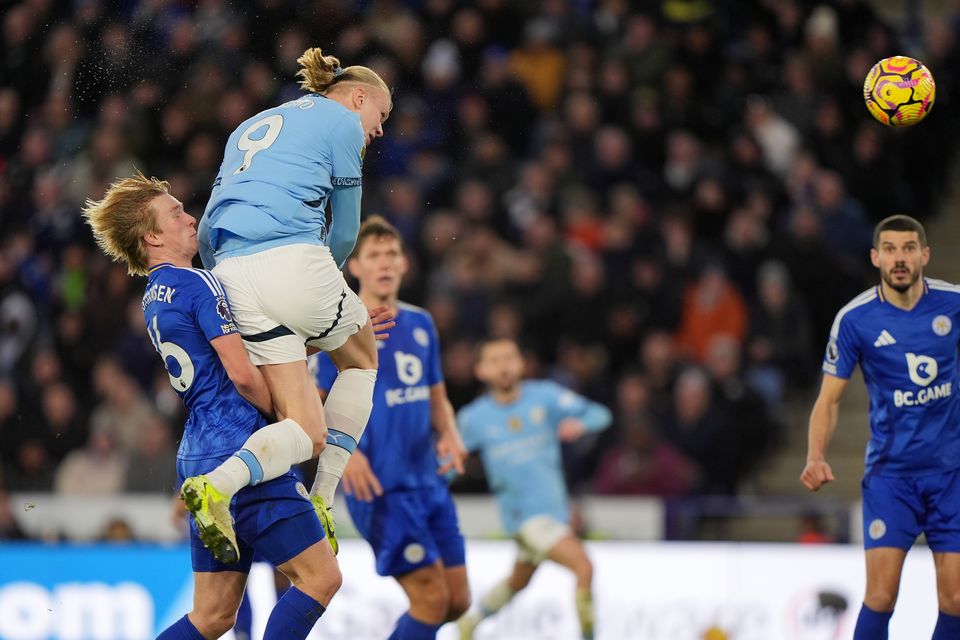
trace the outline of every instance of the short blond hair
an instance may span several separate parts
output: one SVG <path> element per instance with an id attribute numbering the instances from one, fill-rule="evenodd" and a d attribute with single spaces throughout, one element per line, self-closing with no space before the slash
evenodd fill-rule
<path id="1" fill-rule="evenodd" d="M 157 232 L 156 214 L 150 205 L 154 198 L 169 193 L 170 187 L 169 182 L 147 177 L 138 171 L 134 176 L 119 179 L 112 183 L 100 201 L 87 200 L 82 212 L 86 222 L 91 228 L 97 244 L 112 260 L 126 263 L 129 275 L 147 275 L 149 268 L 145 244 L 143 238 L 148 233 Z"/>
<path id="2" fill-rule="evenodd" d="M 309 92 L 324 95 L 338 85 L 346 83 L 358 83 L 380 88 L 389 96 L 390 90 L 382 78 L 373 70 L 364 66 L 353 66 L 341 68 L 339 59 L 331 55 L 323 55 L 321 48 L 315 47 L 306 50 L 297 60 L 301 67 L 297 74 L 301 88 Z"/>
<path id="3" fill-rule="evenodd" d="M 370 216 L 362 223 L 358 232 L 354 253 L 352 254 L 354 258 L 358 257 L 365 241 L 371 238 L 381 239 L 386 238 L 396 239 L 400 245 L 401 251 L 403 251 L 403 240 L 401 235 L 397 228 L 388 221 L 383 216 L 374 214 Z"/>

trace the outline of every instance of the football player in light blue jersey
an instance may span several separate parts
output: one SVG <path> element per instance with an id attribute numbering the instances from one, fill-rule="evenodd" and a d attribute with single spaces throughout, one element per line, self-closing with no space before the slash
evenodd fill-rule
<path id="1" fill-rule="evenodd" d="M 611 424 L 611 414 L 608 409 L 548 380 L 522 380 L 523 361 L 518 345 L 512 339 L 491 339 L 481 346 L 475 374 L 488 388 L 488 392 L 461 409 L 457 417 L 466 448 L 470 451 L 479 451 L 491 490 L 495 493 L 505 530 L 518 542 L 518 555 L 512 574 L 480 600 L 480 611 L 463 616 L 459 623 L 462 639 L 472 638 L 475 627 L 485 618 L 496 612 L 529 583 L 540 562 L 547 558 L 573 571 L 577 579 L 576 608 L 584 638 L 592 639 L 594 629 L 594 615 L 591 591 L 592 565 L 582 545 L 570 528 L 566 488 L 563 474 L 560 443 L 574 440 L 586 433 L 604 430 Z"/>
<path id="2" fill-rule="evenodd" d="M 311 440 L 292 419 L 271 424 L 260 414 L 272 414 L 271 398 L 263 377 L 250 361 L 232 317 L 229 301 L 215 276 L 190 267 L 198 248 L 195 220 L 169 192 L 169 184 L 139 175 L 114 182 L 100 202 L 88 201 L 84 214 L 100 247 L 112 258 L 126 263 L 130 273 L 149 277 L 142 303 L 148 332 L 168 371 L 171 384 L 187 406 L 189 415 L 178 453 L 178 473 L 184 484 L 181 494 L 191 514 L 191 546 L 195 596 L 193 610 L 160 634 L 159 640 L 198 640 L 218 638 L 232 627 L 255 550 L 281 569 L 294 585 L 279 601 L 267 622 L 265 640 L 305 639 L 340 585 L 341 577 L 331 547 L 306 490 L 290 470 L 291 463 L 309 459 L 314 449 Z M 224 491 L 202 492 L 190 480 L 207 477 Z"/>
<path id="3" fill-rule="evenodd" d="M 933 554 L 937 576 L 939 615 L 932 638 L 936 640 L 960 639 L 960 493 L 960 394 L 958 370 L 958 344 L 960 340 L 960 286 L 922 277 L 930 256 L 925 230 L 917 220 L 902 214 L 883 219 L 875 228 L 870 260 L 880 273 L 880 284 L 862 293 L 839 311 L 833 324 L 823 363 L 823 383 L 810 417 L 807 461 L 800 480 L 812 492 L 835 478 L 824 456 L 837 424 L 839 402 L 854 368 L 859 364 L 870 395 L 870 436 L 862 488 L 867 586 L 854 634 L 854 640 L 879 640 L 888 638 L 888 624 L 896 604 L 904 558 L 920 533 L 924 533 Z"/>
<path id="4" fill-rule="evenodd" d="M 347 267 L 359 281 L 359 295 L 369 309 L 385 305 L 395 309 L 396 327 L 386 341 L 380 343 L 380 367 L 374 394 L 374 407 L 366 433 L 343 473 L 343 485 L 348 507 L 355 525 L 374 550 L 378 574 L 394 576 L 410 600 L 410 609 L 400 618 L 390 638 L 397 640 L 432 640 L 443 623 L 459 618 L 469 607 L 470 598 L 465 566 L 464 540 L 459 528 L 455 507 L 443 475 L 452 468 L 461 473 L 465 451 L 456 427 L 452 408 L 447 396 L 440 361 L 440 344 L 431 316 L 424 310 L 398 301 L 398 292 L 407 267 L 399 232 L 380 216 L 370 216 L 361 227 L 355 252 Z M 337 370 L 325 353 L 316 356 L 318 389 L 326 395 L 336 378 Z"/>
<path id="5" fill-rule="evenodd" d="M 246 120 L 229 136 L 219 172 L 199 228 L 201 256 L 229 294 L 236 321 L 253 363 L 261 367 L 279 417 L 294 419 L 322 450 L 311 496 L 335 549 L 337 545 L 329 506 L 347 460 L 360 439 L 370 414 L 377 367 L 377 350 L 366 310 L 356 294 L 348 288 L 339 267 L 352 251 L 359 228 L 363 156 L 368 145 L 379 135 L 393 105 L 389 89 L 375 72 L 364 66 L 341 67 L 338 59 L 312 47 L 299 58 L 301 85 L 307 92 L 302 98 L 268 109 Z M 309 351 L 325 350 L 337 366 L 339 375 L 324 406 L 305 363 Z M 332 219 L 328 230 L 326 219 L 328 205 Z"/>

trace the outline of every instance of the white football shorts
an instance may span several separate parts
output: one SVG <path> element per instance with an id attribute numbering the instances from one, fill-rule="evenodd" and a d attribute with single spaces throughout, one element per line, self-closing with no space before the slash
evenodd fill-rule
<path id="1" fill-rule="evenodd" d="M 306 345 L 316 346 L 325 351 L 333 351 L 341 346 L 368 322 L 369 315 L 359 297 L 350 289 L 332 257 L 328 247 L 308 244 L 294 244 L 274 248 L 250 255 L 225 258 L 211 270 L 226 290 L 235 321 L 251 359 L 255 365 L 288 363 L 306 359 Z"/>
<path id="2" fill-rule="evenodd" d="M 560 522 L 548 515 L 539 515 L 526 520 L 519 528 L 515 537 L 518 543 L 517 562 L 539 564 L 546 558 L 550 550 L 563 538 L 572 534 L 571 528 L 566 524 Z"/>

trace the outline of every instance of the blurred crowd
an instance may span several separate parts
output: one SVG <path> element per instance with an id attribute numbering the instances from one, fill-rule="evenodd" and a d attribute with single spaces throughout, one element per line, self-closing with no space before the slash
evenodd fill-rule
<path id="1" fill-rule="evenodd" d="M 863 0 L 666 0 L 646 3 L 621 0 L 254 0 L 246 3 L 217 0 L 27 0 L 3 3 L 0 78 L 0 475 L 7 490 L 94 493 L 174 490 L 175 453 L 184 413 L 146 333 L 140 306 L 143 284 L 99 254 L 78 213 L 86 198 L 99 199 L 110 181 L 139 169 L 170 181 L 174 193 L 196 217 L 202 213 L 230 131 L 257 111 L 298 96 L 296 58 L 310 46 L 377 70 L 394 90 L 394 112 L 365 158 L 363 211 L 383 214 L 401 230 L 413 267 L 401 297 L 430 310 L 441 334 L 448 388 L 457 407 L 480 392 L 472 372 L 475 342 L 487 335 L 517 336 L 527 353 L 530 375 L 549 377 L 613 408 L 616 423 L 608 433 L 565 450 L 568 480 L 576 492 L 655 495 L 728 494 L 749 490 L 752 476 L 781 441 L 784 401 L 814 385 L 826 334 L 838 308 L 874 280 L 867 257 L 873 223 L 897 211 L 928 220 L 942 198 L 958 129 L 960 20 L 916 20 L 894 29 Z M 862 100 L 862 80 L 875 60 L 897 53 L 913 54 L 931 67 L 937 82 L 937 107 L 922 125 L 902 133 L 871 121 Z M 483 484 L 474 467 L 456 487 L 475 491 Z"/>

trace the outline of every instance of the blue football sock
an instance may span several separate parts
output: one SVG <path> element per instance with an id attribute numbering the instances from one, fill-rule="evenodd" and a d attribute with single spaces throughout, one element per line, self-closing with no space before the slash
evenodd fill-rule
<path id="1" fill-rule="evenodd" d="M 889 621 L 893 612 L 878 612 L 869 608 L 864 604 L 861 609 L 859 614 L 854 632 L 853 640 L 888 640 L 888 633 Z"/>
<path id="2" fill-rule="evenodd" d="M 951 615 L 940 611 L 934 631 L 931 640 L 952 640 L 960 638 L 960 616 Z"/>
<path id="3" fill-rule="evenodd" d="M 237 617 L 233 629 L 236 640 L 251 640 L 252 635 L 252 609 L 248 592 L 245 591 L 237 613 Z"/>
<path id="4" fill-rule="evenodd" d="M 311 597 L 295 587 L 291 587 L 278 601 L 271 613 L 264 633 L 263 640 L 304 640 L 310 632 L 317 621 L 325 611 L 325 607 Z"/>
<path id="5" fill-rule="evenodd" d="M 399 619 L 392 634 L 386 640 L 434 640 L 441 625 L 432 625 L 419 621 L 412 617 L 408 611 Z"/>
<path id="6" fill-rule="evenodd" d="M 186 615 L 166 629 L 158 636 L 156 640 L 206 640 L 203 636 L 190 621 Z"/>

